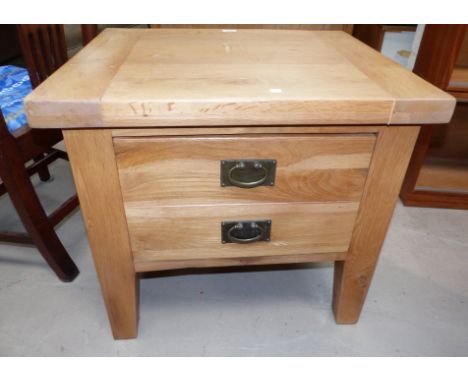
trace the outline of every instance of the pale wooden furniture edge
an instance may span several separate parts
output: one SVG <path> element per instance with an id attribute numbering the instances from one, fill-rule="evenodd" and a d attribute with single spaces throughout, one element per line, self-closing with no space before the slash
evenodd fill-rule
<path id="1" fill-rule="evenodd" d="M 158 126 L 227 125 L 304 124 L 401 124 L 446 123 L 452 115 L 455 99 L 374 51 L 344 32 L 324 32 L 245 30 L 238 33 L 247 35 L 235 44 L 254 37 L 260 40 L 282 34 L 287 48 L 292 35 L 306 41 L 309 36 L 316 42 L 316 49 L 322 49 L 342 66 L 343 76 L 351 76 L 353 81 L 357 81 L 357 94 L 351 98 L 350 88 L 353 82 L 343 83 L 343 91 L 347 90 L 346 97 L 340 98 L 335 89 L 315 80 L 313 76 L 305 78 L 312 86 L 298 87 L 295 77 L 302 73 L 296 69 L 286 80 L 285 86 L 291 90 L 291 94 L 264 94 L 265 87 L 251 84 L 271 79 L 275 70 L 276 56 L 267 54 L 273 64 L 264 78 L 247 64 L 254 58 L 248 56 L 244 62 L 240 53 L 239 76 L 244 75 L 245 87 L 232 79 L 224 84 L 211 79 L 208 95 L 194 90 L 188 93 L 172 82 L 178 75 L 162 74 L 140 79 L 134 75 L 146 54 L 146 48 L 134 49 L 136 44 L 151 48 L 152 37 L 156 42 L 185 32 L 191 37 L 198 35 L 208 36 L 203 49 L 209 49 L 213 57 L 222 58 L 213 47 L 219 45 L 217 38 L 211 39 L 211 30 L 139 30 L 109 29 L 101 34 L 26 98 L 25 105 L 30 125 L 37 128 L 113 127 L 139 126 L 144 127 Z M 200 60 L 198 77 L 202 76 L 210 64 Z M 310 47 L 309 58 L 290 63 L 291 67 L 310 64 Z M 310 90 L 322 86 L 328 97 L 317 98 L 321 93 Z M 160 84 L 158 96 L 153 96 L 151 84 Z M 171 68 L 181 67 L 179 62 L 168 60 L 165 65 L 174 63 Z M 144 69 L 153 74 L 152 66 L 145 65 Z M 168 43 L 168 57 L 175 57 L 170 54 L 172 45 Z M 190 57 L 201 57 L 197 49 Z M 140 95 L 133 94 L 130 89 L 139 89 Z M 225 70 L 225 65 L 220 64 L 214 68 Z M 146 78 L 147 87 L 138 85 Z M 182 90 L 174 93 L 171 86 Z M 214 97 L 220 91 L 221 99 Z M 331 76 L 332 85 L 337 80 Z M 244 94 L 239 94 L 240 89 L 245 89 Z M 130 93 L 125 89 L 127 83 Z"/>
<path id="2" fill-rule="evenodd" d="M 92 129 L 94 130 L 64 130 L 64 137 L 70 161 L 91 248 L 102 291 L 114 337 L 118 339 L 134 338 L 137 334 L 138 306 L 138 282 L 135 272 L 120 187 L 111 134 L 111 130 Z"/>
<path id="3" fill-rule="evenodd" d="M 265 126 L 247 127 L 243 126 L 221 127 L 217 126 L 209 127 L 180 127 L 140 128 L 126 128 L 112 129 L 112 133 L 113 137 L 131 137 L 172 136 L 220 135 L 244 135 L 267 134 L 307 134 L 311 133 L 326 134 L 332 134 L 367 133 L 375 133 L 379 131 L 380 126 L 347 126 Z"/>
<path id="4" fill-rule="evenodd" d="M 338 201 L 343 202 L 360 200 L 375 142 L 375 134 L 275 134 L 257 135 L 238 136 L 224 135 L 169 137 L 162 136 L 148 137 L 114 137 L 114 146 L 123 198 L 126 206 L 133 202 L 157 201 L 157 206 L 260 203 L 277 202 L 323 202 Z M 220 177 L 219 167 L 222 160 L 234 158 L 269 158 L 277 161 L 274 187 L 258 187 L 253 190 L 235 187 L 219 187 Z"/>
<path id="5" fill-rule="evenodd" d="M 354 323 L 358 320 L 374 271 L 393 213 L 406 169 L 408 165 L 420 127 L 396 126 L 382 128 L 378 135 L 377 141 L 361 203 L 356 220 L 350 245 L 346 259 L 335 263 L 333 306 L 335 316 L 337 323 Z"/>
<path id="6" fill-rule="evenodd" d="M 354 224 L 360 203 L 272 203 L 266 204 L 165 207 L 158 208 L 156 201 L 152 203 L 139 203 L 135 206 L 125 205 L 134 261 L 141 263 L 145 262 L 196 259 L 294 255 L 308 253 L 326 253 L 345 252 L 349 247 Z M 221 221 L 253 220 L 257 219 L 265 220 L 272 219 L 271 241 L 251 243 L 247 246 L 221 243 Z"/>
<path id="7" fill-rule="evenodd" d="M 145 261 L 141 262 L 136 259 L 135 266 L 137 272 L 159 271 L 164 270 L 191 268 L 220 267 L 241 266 L 261 265 L 280 264 L 308 263 L 317 262 L 326 262 L 344 260 L 346 257 L 346 252 L 339 252 L 335 253 L 318 253 L 299 255 L 271 256 L 246 257 L 219 259 L 198 259 L 167 261 Z"/>
<path id="8" fill-rule="evenodd" d="M 320 37 L 324 42 L 333 46 L 348 60 L 357 68 L 392 96 L 394 104 L 387 125 L 422 124 L 428 124 L 447 123 L 453 114 L 456 102 L 454 97 L 438 88 L 375 50 L 370 48 L 362 42 L 345 33 L 332 35 L 328 34 L 321 34 Z M 379 61 L 379 65 L 368 63 Z"/>
<path id="9" fill-rule="evenodd" d="M 170 28 L 211 29 L 273 29 L 296 30 L 341 30 L 352 35 L 354 24 L 150 24 L 150 28 Z"/>
<path id="10" fill-rule="evenodd" d="M 101 100 L 110 83 L 133 47 L 133 43 L 138 39 L 143 30 L 135 29 L 106 29 L 50 76 L 25 98 L 24 104 L 29 126 L 36 128 L 46 128 L 89 127 L 96 128 L 103 125 L 102 117 Z"/>

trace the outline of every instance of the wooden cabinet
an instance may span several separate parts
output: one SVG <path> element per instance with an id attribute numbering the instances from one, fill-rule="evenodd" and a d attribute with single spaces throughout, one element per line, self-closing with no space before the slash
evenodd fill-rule
<path id="1" fill-rule="evenodd" d="M 182 268 L 331 261 L 335 264 L 333 309 L 337 323 L 356 323 L 359 317 L 421 123 L 447 123 L 453 112 L 455 99 L 342 32 L 285 31 L 281 30 L 151 29 L 147 30 L 105 30 L 25 100 L 29 123 L 35 128 L 62 128 L 114 338 L 134 338 L 137 334 L 138 298 L 138 276 L 140 272 Z"/>
<path id="2" fill-rule="evenodd" d="M 378 51 L 381 51 L 386 33 L 414 32 L 416 29 L 416 25 L 377 24 L 354 24 L 352 32 L 353 36 L 362 41 L 368 45 L 372 47 Z"/>
<path id="3" fill-rule="evenodd" d="M 431 125 L 423 127 L 412 157 L 401 193 L 402 200 L 405 205 L 414 206 L 453 208 L 468 208 L 468 60 L 467 56 L 468 48 L 468 29 L 466 25 L 426 25 L 415 67 L 414 72 L 441 88 L 448 91 L 457 98 L 457 104 L 454 115 L 449 124 L 441 125 Z"/>

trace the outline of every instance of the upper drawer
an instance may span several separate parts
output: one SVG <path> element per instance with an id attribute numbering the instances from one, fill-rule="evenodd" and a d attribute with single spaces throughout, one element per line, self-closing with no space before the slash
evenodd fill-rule
<path id="1" fill-rule="evenodd" d="M 234 136 L 142 138 L 115 138 L 114 143 L 124 202 L 157 201 L 159 205 L 189 205 L 285 202 L 310 202 L 359 201 L 361 196 L 375 141 L 374 134 L 312 134 L 306 135 Z M 261 160 L 270 159 L 276 161 L 274 186 L 259 186 L 254 188 L 222 187 L 220 182 L 221 172 L 221 160 L 252 160 Z"/>

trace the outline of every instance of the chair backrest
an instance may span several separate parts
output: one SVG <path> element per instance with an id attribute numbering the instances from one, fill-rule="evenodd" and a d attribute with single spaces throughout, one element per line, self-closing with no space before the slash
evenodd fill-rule
<path id="1" fill-rule="evenodd" d="M 9 133 L 9 131 L 7 127 L 2 113 L 0 111 L 0 146 L 3 141 L 3 140 Z M 1 153 L 1 146 L 0 148 L 0 160 L 1 160 L 3 156 Z"/>
<path id="2" fill-rule="evenodd" d="M 82 40 L 82 45 L 84 46 L 88 44 L 93 38 L 97 36 L 98 32 L 98 25 L 96 24 L 81 24 Z"/>
<path id="3" fill-rule="evenodd" d="M 64 27 L 58 24 L 32 24 L 30 25 L 18 25 L 18 33 L 23 54 L 29 73 L 33 88 L 36 87 L 62 65 L 66 62 L 68 58 L 65 40 Z"/>
<path id="4" fill-rule="evenodd" d="M 9 131 L 3 116 L 0 111 L 0 168 L 4 163 L 6 155 L 6 151 L 11 150 L 17 150 L 17 147 L 14 142 L 14 137 Z M 0 196 L 3 195 L 6 191 L 1 178 L 1 170 L 0 172 Z"/>

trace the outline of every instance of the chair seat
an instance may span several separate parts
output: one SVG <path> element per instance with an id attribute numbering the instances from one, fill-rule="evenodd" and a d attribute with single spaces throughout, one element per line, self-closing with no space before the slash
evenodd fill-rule
<path id="1" fill-rule="evenodd" d="M 27 120 L 24 111 L 24 99 L 32 90 L 30 78 L 27 69 L 9 65 L 4 66 L 0 66 L 0 107 L 6 123 L 8 130 L 12 132 L 27 124 Z"/>

